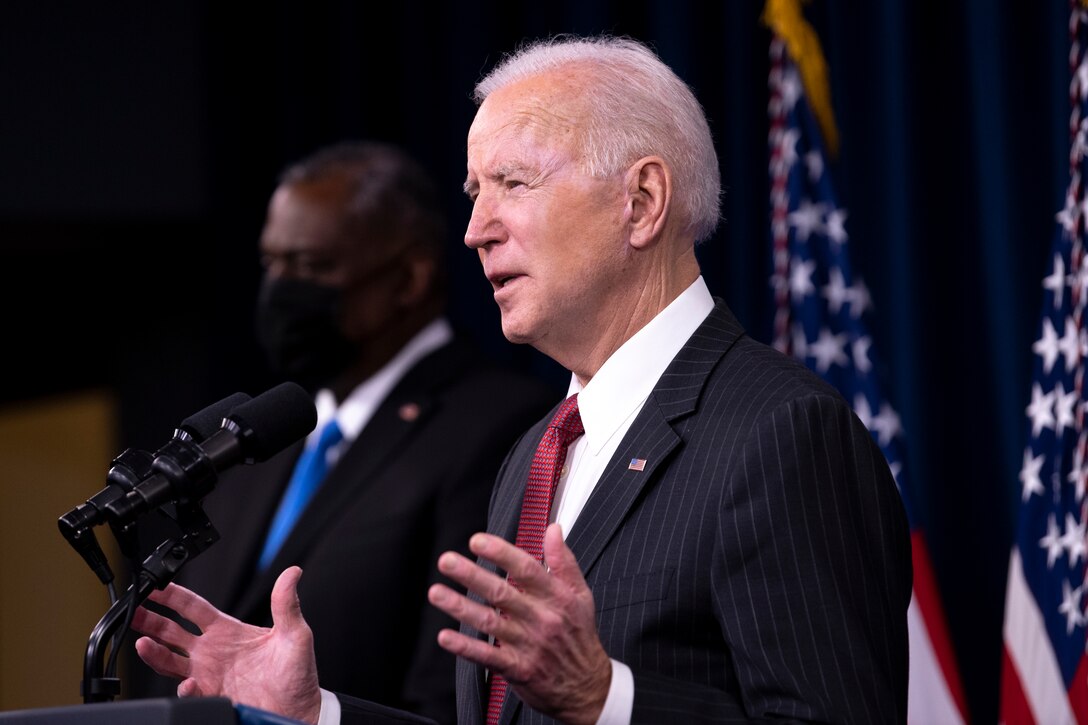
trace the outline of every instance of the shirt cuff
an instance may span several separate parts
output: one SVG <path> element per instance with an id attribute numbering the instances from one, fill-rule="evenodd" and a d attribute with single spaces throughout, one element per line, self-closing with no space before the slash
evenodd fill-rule
<path id="1" fill-rule="evenodd" d="M 317 725 L 339 725 L 341 717 L 341 708 L 339 700 L 332 692 L 321 689 L 321 706 L 320 713 Z"/>
<path id="2" fill-rule="evenodd" d="M 609 691 L 601 713 L 597 721 L 597 725 L 630 725 L 633 709 L 634 687 L 633 673 L 627 665 L 611 659 L 612 673 Z M 318 725 L 325 725 L 323 721 Z"/>

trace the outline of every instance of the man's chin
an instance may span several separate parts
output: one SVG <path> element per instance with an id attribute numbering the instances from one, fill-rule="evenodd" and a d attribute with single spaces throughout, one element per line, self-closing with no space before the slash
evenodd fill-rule
<path id="1" fill-rule="evenodd" d="M 502 318 L 502 330 L 504 335 L 509 342 L 516 344 L 531 344 L 536 336 L 532 334 L 531 328 L 505 315 Z"/>
<path id="2" fill-rule="evenodd" d="M 532 338 L 526 335 L 521 335 L 504 330 L 504 335 L 508 342 L 515 344 L 531 344 Z"/>

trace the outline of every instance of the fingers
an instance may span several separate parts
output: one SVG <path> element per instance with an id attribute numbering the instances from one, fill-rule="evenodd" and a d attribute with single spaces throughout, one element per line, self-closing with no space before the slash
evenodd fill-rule
<path id="1" fill-rule="evenodd" d="M 484 640 L 470 637 L 450 629 L 444 629 L 439 632 L 437 640 L 441 647 L 455 656 L 463 657 L 494 671 L 504 672 L 510 670 L 510 665 L 507 648 L 497 647 Z"/>
<path id="2" fill-rule="evenodd" d="M 162 590 L 153 590 L 148 598 L 174 611 L 197 626 L 201 631 L 205 631 L 218 619 L 224 615 L 206 600 L 190 590 L 172 583 Z"/>
<path id="3" fill-rule="evenodd" d="M 131 626 L 133 630 L 153 638 L 160 643 L 187 654 L 191 649 L 196 637 L 172 620 L 142 607 L 135 611 Z"/>
<path id="4" fill-rule="evenodd" d="M 433 584 L 428 593 L 429 602 L 455 619 L 471 626 L 477 630 L 494 636 L 505 641 L 510 641 L 516 638 L 515 627 L 492 606 L 474 601 L 442 584 Z M 511 586 L 505 585 L 516 595 L 517 593 Z"/>
<path id="5" fill-rule="evenodd" d="M 509 643 L 521 642 L 546 620 L 547 610 L 561 612 L 578 603 L 592 608 L 592 597 L 573 552 L 565 544 L 561 527 L 554 523 L 546 530 L 544 543 L 545 557 L 551 568 L 546 569 L 530 555 L 502 538 L 482 533 L 474 535 L 469 542 L 471 552 L 509 572 L 509 580 L 496 574 L 455 552 L 446 552 L 438 560 L 439 571 L 482 599 L 484 603 L 477 602 L 441 584 L 434 584 L 428 593 L 430 603 L 460 622 Z"/>
<path id="6" fill-rule="evenodd" d="M 188 676 L 191 662 L 187 657 L 183 657 L 164 645 L 144 635 L 135 642 L 135 649 L 142 660 L 157 673 L 164 676 L 176 678 L 183 678 Z"/>
<path id="7" fill-rule="evenodd" d="M 446 552 L 438 559 L 438 568 L 441 573 L 460 584 L 494 607 L 513 617 L 529 613 L 533 605 L 532 599 L 548 598 L 556 595 L 556 580 L 560 581 L 563 590 L 586 586 L 576 559 L 563 540 L 562 530 L 556 523 L 548 527 L 545 537 L 545 556 L 554 565 L 550 572 L 530 555 L 502 538 L 482 533 L 474 535 L 469 542 L 470 551 L 481 559 L 487 560 L 509 573 L 509 580 L 486 569 L 456 552 Z M 458 619 L 495 635 L 489 607 L 482 607 L 464 598 L 457 597 L 442 586 L 432 587 L 431 603 Z"/>
<path id="8" fill-rule="evenodd" d="M 544 556 L 548 568 L 509 542 L 488 534 L 476 534 L 469 541 L 470 552 L 508 572 L 509 581 L 457 553 L 447 551 L 438 560 L 439 571 L 483 599 L 482 603 L 440 583 L 429 588 L 428 597 L 433 605 L 467 626 L 465 634 L 446 628 L 439 633 L 437 641 L 444 650 L 503 674 L 526 703 L 542 712 L 580 714 L 599 713 L 608 692 L 612 669 L 596 630 L 593 597 L 574 554 L 566 544 L 560 526 L 553 524 L 545 531 Z M 495 637 L 496 644 L 467 633 L 468 627 Z"/>
<path id="9" fill-rule="evenodd" d="M 532 628 L 540 617 L 539 607 L 542 600 L 555 599 L 554 595 L 569 590 L 569 582 L 584 582 L 574 556 L 563 542 L 561 528 L 554 526 L 549 528 L 545 541 L 563 577 L 559 589 L 546 569 L 530 555 L 501 538 L 485 534 L 474 535 L 469 542 L 470 550 L 482 559 L 487 559 L 511 574 L 509 581 L 455 552 L 446 552 L 438 560 L 439 571 L 483 599 L 484 603 L 477 602 L 441 584 L 433 585 L 428 593 L 430 603 L 461 622 L 508 643 L 525 640 L 527 628 Z"/>
<path id="10" fill-rule="evenodd" d="M 502 538 L 482 533 L 471 537 L 469 543 L 470 551 L 478 557 L 488 560 L 507 572 L 510 578 L 517 582 L 518 588 L 524 590 L 538 590 L 548 586 L 549 577 L 544 566 L 531 555 Z M 504 588 L 498 587 L 488 579 L 483 582 L 502 594 Z M 486 598 L 494 604 L 500 604 L 479 590 L 472 590 Z"/>
<path id="11" fill-rule="evenodd" d="M 203 694 L 196 680 L 192 678 L 189 678 L 179 683 L 177 690 L 178 697 L 199 697 Z"/>
<path id="12" fill-rule="evenodd" d="M 440 572 L 495 606 L 509 605 L 509 598 L 517 592 L 505 579 L 478 565 L 473 561 L 455 552 L 446 552 L 438 558 L 438 568 Z"/>
<path id="13" fill-rule="evenodd" d="M 513 544 L 499 537 L 486 534 L 476 534 L 470 538 L 469 545 L 470 551 L 480 557 L 492 562 L 522 583 L 527 583 L 537 576 L 543 573 L 543 567 L 541 563 L 524 551 Z"/>

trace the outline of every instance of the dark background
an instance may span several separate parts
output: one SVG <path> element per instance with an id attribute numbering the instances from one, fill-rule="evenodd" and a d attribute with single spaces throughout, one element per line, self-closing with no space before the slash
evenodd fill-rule
<path id="1" fill-rule="evenodd" d="M 612 2 L 580 0 L 526 3 L 467 0 L 435 7 L 409 2 L 284 2 L 88 3 L 14 0 L 0 8 L 0 313 L 4 350 L 0 405 L 8 407 L 91 388 L 107 388 L 120 400 L 120 440 L 125 447 L 157 448 L 184 416 L 233 391 L 261 392 L 268 382 L 249 324 L 258 278 L 256 247 L 266 202 L 281 166 L 327 143 L 362 136 L 401 143 L 429 166 L 449 195 L 452 318 L 496 355 L 562 386 L 567 375 L 536 353 L 502 341 L 489 287 L 460 239 L 470 208 L 462 193 L 465 135 L 474 111 L 470 90 L 481 74 L 522 39 L 560 32 L 628 34 L 649 42 L 694 89 L 706 108 L 722 162 L 725 222 L 699 253 L 711 291 L 726 298 L 753 335 L 767 341 L 770 327 L 766 103 L 769 33 L 760 23 L 761 2 Z M 1005 575 L 1016 504 L 1041 283 L 1068 173 L 1068 5 L 1063 2 L 816 2 L 805 8 L 824 45 L 842 145 L 836 176 L 858 269 L 872 290 L 875 352 L 885 363 L 886 388 L 908 431 L 908 459 L 974 720 L 996 721 Z"/>

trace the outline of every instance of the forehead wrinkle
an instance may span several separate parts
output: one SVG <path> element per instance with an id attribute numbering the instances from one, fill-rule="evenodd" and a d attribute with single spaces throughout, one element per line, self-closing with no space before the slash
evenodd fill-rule
<path id="1" fill-rule="evenodd" d="M 532 142 L 544 138 L 546 146 L 553 146 L 557 143 L 562 144 L 565 150 L 572 151 L 575 146 L 574 141 L 578 133 L 578 122 L 574 115 L 562 113 L 565 109 L 563 103 L 547 104 L 547 99 L 534 96 L 513 114 L 508 124 L 515 132 L 524 133 Z"/>
<path id="2" fill-rule="evenodd" d="M 491 145 L 492 152 L 485 154 L 476 173 L 470 170 L 464 185 L 466 192 L 475 189 L 479 182 L 477 174 L 490 181 L 500 181 L 512 175 L 527 174 L 537 175 L 560 165 L 574 156 L 574 146 L 570 139 L 575 133 L 573 125 L 562 122 L 562 116 L 555 114 L 518 111 L 495 128 L 478 129 L 472 135 L 468 146 Z"/>
<path id="3" fill-rule="evenodd" d="M 488 181 L 500 181 L 507 175 L 518 172 L 544 173 L 574 159 L 576 163 L 581 157 L 580 141 L 581 137 L 580 123 L 584 114 L 575 94 L 563 93 L 578 85 L 577 77 L 566 68 L 533 76 L 496 91 L 483 102 L 469 131 L 467 144 L 470 155 L 474 147 L 480 149 L 475 170 L 471 164 L 462 188 L 470 196 L 480 188 L 481 176 Z"/>

